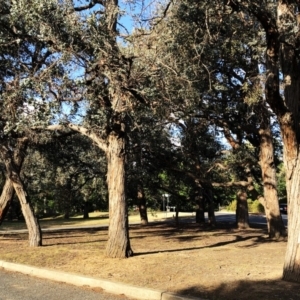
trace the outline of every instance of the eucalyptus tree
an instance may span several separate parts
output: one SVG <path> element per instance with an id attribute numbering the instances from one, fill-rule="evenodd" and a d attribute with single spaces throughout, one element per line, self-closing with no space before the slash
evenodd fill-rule
<path id="1" fill-rule="evenodd" d="M 29 246 L 39 246 L 43 243 L 39 224 L 37 219 L 34 215 L 20 175 L 21 168 L 24 157 L 24 152 L 30 137 L 28 127 L 38 121 L 38 114 L 48 105 L 40 102 L 35 98 L 39 96 L 30 89 L 39 73 L 43 77 L 43 70 L 45 66 L 53 63 L 51 56 L 51 52 L 47 51 L 44 43 L 39 41 L 31 35 L 25 25 L 23 16 L 17 18 L 14 2 L 6 1 L 1 1 L 0 36 L 0 64 L 1 130 L 1 148 L 0 152 L 2 160 L 6 167 L 6 174 L 7 178 L 1 198 L 1 206 L 4 210 L 13 195 L 13 189 L 18 196 L 29 232 Z M 44 119 L 47 120 L 47 114 L 43 114 Z M 35 106 L 35 113 L 31 112 Z M 42 81 L 37 84 L 38 87 Z"/>
<path id="2" fill-rule="evenodd" d="M 260 156 L 262 171 L 262 179 L 265 187 L 264 204 L 268 218 L 268 225 L 270 237 L 278 238 L 285 235 L 285 230 L 280 214 L 276 186 L 274 157 L 272 139 L 265 134 L 270 132 L 266 123 L 269 116 L 268 108 L 264 105 L 262 90 L 259 84 L 260 78 L 259 65 L 264 63 L 262 50 L 264 46 L 264 34 L 259 23 L 250 18 L 248 14 L 241 12 L 232 12 L 231 8 L 222 2 L 216 1 L 212 3 L 195 1 L 174 1 L 168 20 L 161 30 L 165 35 L 161 47 L 165 50 L 162 50 L 161 65 L 166 78 L 172 78 L 169 85 L 165 84 L 169 89 L 168 96 L 173 92 L 177 97 L 172 106 L 173 110 L 179 110 L 181 115 L 188 115 L 209 120 L 210 125 L 214 124 L 232 146 L 234 151 L 247 139 L 252 142 L 256 142 L 256 146 L 261 148 Z M 246 180 L 241 187 L 245 193 L 247 189 L 253 189 L 252 183 Z M 241 203 L 245 206 L 240 212 L 247 210 L 246 195 Z M 249 173 L 246 167 L 244 177 L 248 178 Z M 272 176 L 272 184 L 268 184 Z M 237 30 L 239 26 L 244 30 Z"/>
<path id="3" fill-rule="evenodd" d="M 139 62 L 139 57 L 135 57 L 133 53 L 124 50 L 124 45 L 119 40 L 121 32 L 118 27 L 118 21 L 121 16 L 119 2 L 115 0 L 97 0 L 86 3 L 82 1 L 34 1 L 29 4 L 25 1 L 12 2 L 16 11 L 25 18 L 27 23 L 36 28 L 34 33 L 37 39 L 47 43 L 50 50 L 56 53 L 56 57 L 61 59 L 60 68 L 56 78 L 48 80 L 44 87 L 44 93 L 48 94 L 43 98 L 46 103 L 62 103 L 66 102 L 76 110 L 81 101 L 86 108 L 84 120 L 73 119 L 70 115 L 58 120 L 57 114 L 49 123 L 48 130 L 59 130 L 69 129 L 80 133 L 91 139 L 105 154 L 107 161 L 107 182 L 109 198 L 110 223 L 109 228 L 109 236 L 106 251 L 107 256 L 121 258 L 131 256 L 133 252 L 130 245 L 128 229 L 127 210 L 125 187 L 125 167 L 126 145 L 129 121 L 129 112 L 134 111 L 137 104 L 149 105 L 152 96 L 145 87 L 145 81 L 149 80 L 149 75 Z M 34 128 L 40 129 L 41 125 Z"/>
<path id="4" fill-rule="evenodd" d="M 283 279 L 294 281 L 299 281 L 299 245 L 298 240 L 299 224 L 298 220 L 299 210 L 299 124 L 299 72 L 298 68 L 299 58 L 298 48 L 299 42 L 299 23 L 298 19 L 299 3 L 296 1 L 229 1 L 224 8 L 229 9 L 231 16 L 242 13 L 246 13 L 247 18 L 251 17 L 258 22 L 264 31 L 265 39 L 265 69 L 266 77 L 264 99 L 276 115 L 281 129 L 281 133 L 284 146 L 284 161 L 286 169 L 287 193 L 289 208 L 289 227 L 288 231 L 289 235 L 287 250 L 285 259 Z M 265 182 L 266 188 L 271 188 L 274 183 L 273 179 Z M 282 87 L 280 81 L 281 75 L 283 78 Z M 269 132 L 265 138 L 269 139 Z M 240 23 L 240 29 L 244 25 Z"/>
<path id="5" fill-rule="evenodd" d="M 298 219 L 300 207 L 299 202 L 299 133 L 299 81 L 300 75 L 298 67 L 299 57 L 298 49 L 299 41 L 299 24 L 298 17 L 299 5 L 298 1 L 265 1 L 255 2 L 242 1 L 239 3 L 230 0 L 229 4 L 234 11 L 245 11 L 254 17 L 259 21 L 265 32 L 266 40 L 266 71 L 265 98 L 268 103 L 276 115 L 280 126 L 284 149 L 284 162 L 286 170 L 286 180 L 289 216 L 288 238 L 288 242 L 284 265 L 283 279 L 294 281 L 299 281 L 300 266 L 298 258 L 299 252 L 298 234 L 300 229 Z M 283 77 L 283 96 L 281 92 L 280 77 L 280 73 Z"/>

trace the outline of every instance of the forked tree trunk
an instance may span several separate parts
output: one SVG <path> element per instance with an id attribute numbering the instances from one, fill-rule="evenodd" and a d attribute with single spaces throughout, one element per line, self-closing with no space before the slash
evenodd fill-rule
<path id="1" fill-rule="evenodd" d="M 245 229 L 249 228 L 249 218 L 248 209 L 247 198 L 247 194 L 245 191 L 241 190 L 237 193 L 237 198 L 236 217 L 236 224 L 238 229 Z"/>
<path id="2" fill-rule="evenodd" d="M 138 184 L 137 198 L 138 202 L 138 206 L 141 220 L 141 224 L 143 225 L 147 225 L 148 223 L 147 209 L 146 200 L 142 184 L 141 182 L 140 184 Z"/>
<path id="3" fill-rule="evenodd" d="M 108 147 L 106 152 L 107 160 L 107 180 L 109 199 L 109 225 L 108 240 L 106 248 L 106 256 L 113 258 L 124 258 L 132 256 L 133 252 L 130 245 L 128 225 L 128 214 L 125 191 L 125 137 L 119 135 L 114 131 L 110 133 L 108 140 Z M 124 127 L 122 133 L 119 134 L 124 133 Z"/>
<path id="4" fill-rule="evenodd" d="M 11 181 L 14 189 L 19 199 L 21 206 L 23 215 L 28 229 L 29 237 L 29 246 L 36 247 L 42 245 L 42 236 L 40 226 L 38 220 L 34 215 L 33 210 L 27 198 L 26 197 L 26 193 L 18 171 L 13 162 L 12 155 L 9 150 L 9 149 L 2 145 L 1 150 L 1 155 L 3 160 L 5 164 L 8 177 Z"/>
<path id="5" fill-rule="evenodd" d="M 0 200 L 0 225 L 1 225 L 4 219 L 12 201 L 14 194 L 14 190 L 13 185 L 10 179 L 8 178 L 7 178 L 4 185 L 1 195 Z M 17 140 L 17 143 L 15 149 L 13 153 L 13 162 L 16 169 L 19 173 L 20 173 L 25 156 L 26 150 L 28 143 L 28 139 L 26 138 L 21 138 Z"/>
<path id="6" fill-rule="evenodd" d="M 268 228 L 269 237 L 272 238 L 278 239 L 282 237 L 286 237 L 286 230 L 280 212 L 278 198 L 277 187 L 276 170 L 274 162 L 274 155 L 273 142 L 270 128 L 269 123 L 266 115 L 264 121 L 261 125 L 259 132 L 260 138 L 260 163 L 261 167 L 262 177 L 264 192 L 264 205 Z"/>

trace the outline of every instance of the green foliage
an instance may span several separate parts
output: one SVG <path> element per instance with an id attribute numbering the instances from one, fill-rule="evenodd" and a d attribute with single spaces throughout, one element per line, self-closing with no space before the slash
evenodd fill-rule
<path id="1" fill-rule="evenodd" d="M 264 208 L 262 204 L 257 200 L 253 200 L 249 199 L 247 201 L 248 207 L 248 211 L 251 213 L 264 213 Z M 237 204 L 237 200 L 233 200 L 227 205 L 226 210 L 229 211 L 236 211 Z"/>
<path id="2" fill-rule="evenodd" d="M 226 207 L 226 210 L 229 211 L 234 211 L 235 213 L 237 205 L 237 200 L 235 200 L 231 201 Z"/>
<path id="3" fill-rule="evenodd" d="M 264 207 L 258 200 L 254 200 L 254 201 L 250 199 L 248 199 L 247 202 L 248 202 L 248 206 L 249 212 L 254 213 L 264 213 Z"/>
<path id="4" fill-rule="evenodd" d="M 277 174 L 277 186 L 279 201 L 283 203 L 287 203 L 287 199 L 286 184 L 286 178 L 285 169 L 283 164 L 282 162 L 279 166 L 279 170 Z"/>

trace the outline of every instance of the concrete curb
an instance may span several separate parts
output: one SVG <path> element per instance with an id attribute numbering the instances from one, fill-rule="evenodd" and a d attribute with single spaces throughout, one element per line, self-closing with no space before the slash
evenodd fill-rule
<path id="1" fill-rule="evenodd" d="M 81 275 L 46 269 L 39 268 L 31 266 L 6 262 L 0 260 L 0 267 L 6 270 L 11 271 L 17 272 L 36 277 L 50 280 L 60 282 L 62 282 L 78 286 L 86 286 L 100 288 L 104 290 L 105 292 L 118 295 L 122 294 L 128 297 L 136 299 L 147 300 L 201 300 L 200 298 L 190 297 L 181 296 L 176 294 L 163 291 L 146 288 L 143 288 L 117 282 L 93 278 Z"/>

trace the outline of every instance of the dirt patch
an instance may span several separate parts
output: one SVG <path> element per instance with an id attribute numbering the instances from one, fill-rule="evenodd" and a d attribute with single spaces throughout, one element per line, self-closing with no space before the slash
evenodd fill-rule
<path id="1" fill-rule="evenodd" d="M 286 247 L 286 241 L 269 241 L 265 229 L 255 228 L 239 231 L 228 225 L 220 224 L 215 228 L 201 228 L 195 224 L 183 224 L 178 227 L 168 224 L 154 224 L 147 226 L 134 225 L 130 229 L 131 243 L 135 256 L 125 260 L 109 259 L 103 255 L 107 237 L 107 230 L 72 230 L 43 234 L 43 248 L 28 248 L 27 234 L 5 234 L 0 237 L 0 259 L 12 262 L 21 263 L 75 273 L 132 284 L 138 286 L 164 290 L 177 293 L 210 299 L 300 299 L 299 284 L 285 282 L 280 280 L 282 273 L 284 255 Z"/>

